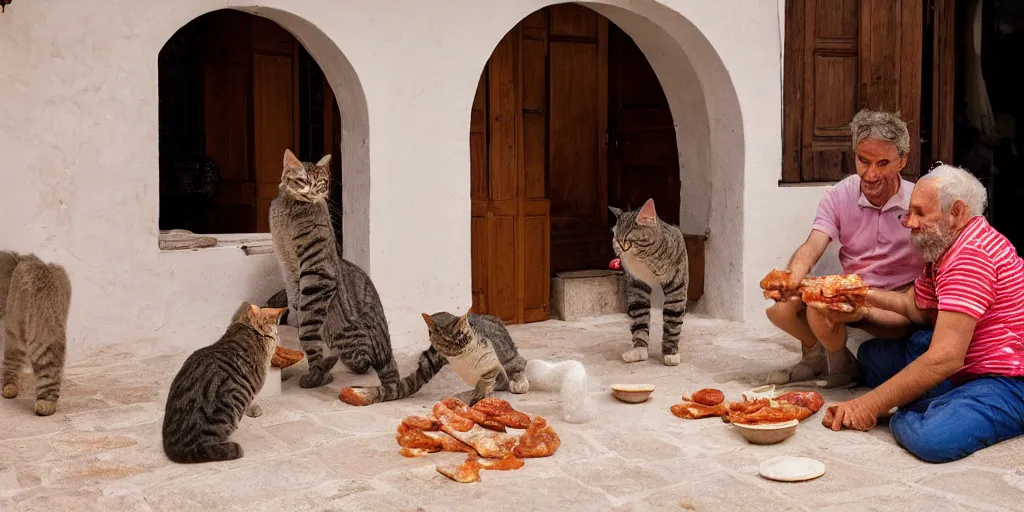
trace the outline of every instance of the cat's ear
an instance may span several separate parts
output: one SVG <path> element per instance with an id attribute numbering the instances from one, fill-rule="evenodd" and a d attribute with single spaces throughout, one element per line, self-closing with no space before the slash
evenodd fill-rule
<path id="1" fill-rule="evenodd" d="M 468 317 L 471 312 L 471 307 L 465 314 L 460 317 L 456 325 L 456 329 L 460 331 L 465 331 L 468 326 Z"/>
<path id="2" fill-rule="evenodd" d="M 622 210 L 618 208 L 612 206 L 608 206 L 609 210 L 612 212 L 616 219 L 618 219 L 622 214 Z"/>
<path id="3" fill-rule="evenodd" d="M 290 169 L 300 169 L 304 167 L 301 162 L 289 149 L 285 149 L 283 161 L 283 167 L 286 172 Z"/>
<path id="4" fill-rule="evenodd" d="M 283 308 L 263 308 L 262 312 L 267 320 L 276 321 L 284 313 L 289 309 L 285 307 Z"/>
<path id="5" fill-rule="evenodd" d="M 331 160 L 331 156 L 332 155 L 328 154 L 324 156 L 316 163 L 316 167 L 322 167 L 320 168 L 326 167 L 328 166 Z"/>
<path id="6" fill-rule="evenodd" d="M 641 208 L 636 218 L 638 224 L 646 226 L 653 226 L 657 225 L 657 216 L 653 199 L 648 199 Z"/>
<path id="7" fill-rule="evenodd" d="M 248 312 L 248 320 L 252 323 L 257 323 L 260 318 L 261 311 L 259 307 L 254 304 L 249 303 Z"/>
<path id="8" fill-rule="evenodd" d="M 435 329 L 435 325 L 431 316 L 425 313 L 421 313 L 422 316 L 427 325 L 429 330 L 432 331 L 436 330 Z"/>

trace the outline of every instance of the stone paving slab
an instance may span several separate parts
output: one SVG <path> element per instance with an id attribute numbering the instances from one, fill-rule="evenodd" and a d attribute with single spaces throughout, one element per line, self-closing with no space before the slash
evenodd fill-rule
<path id="1" fill-rule="evenodd" d="M 393 432 L 403 416 L 428 413 L 434 401 L 466 388 L 447 368 L 410 399 L 357 409 L 336 400 L 342 386 L 377 384 L 375 375 L 355 375 L 338 366 L 332 384 L 312 391 L 299 388 L 295 377 L 283 382 L 281 396 L 262 400 L 263 416 L 243 419 L 233 439 L 243 445 L 245 456 L 238 461 L 182 466 L 168 461 L 161 450 L 160 428 L 167 388 L 187 352 L 160 352 L 138 344 L 113 345 L 68 367 L 65 389 L 56 415 L 42 419 L 32 414 L 31 392 L 0 403 L 0 511 L 186 511 L 191 510 L 320 511 L 577 510 L 581 511 L 844 510 L 1024 510 L 1024 438 L 1001 443 L 952 464 L 923 464 L 897 446 L 884 426 L 869 432 L 831 432 L 820 425 L 822 411 L 803 423 L 792 438 L 775 446 L 750 445 L 717 418 L 684 422 L 668 412 L 682 393 L 710 386 L 723 390 L 730 399 L 763 380 L 769 371 L 793 364 L 799 357 L 797 343 L 778 333 L 689 315 L 680 345 L 682 365 L 667 368 L 660 360 L 660 315 L 655 314 L 652 359 L 627 366 L 618 355 L 629 347 L 628 321 L 623 314 L 572 322 L 549 321 L 510 328 L 525 357 L 552 360 L 579 359 L 587 368 L 600 419 L 581 425 L 563 423 L 557 392 L 532 391 L 524 395 L 498 394 L 521 410 L 545 416 L 562 437 L 561 449 L 551 458 L 529 459 L 520 471 L 482 473 L 482 483 L 454 484 L 436 472 L 435 465 L 463 460 L 459 454 L 432 454 L 418 460 L 399 457 Z M 757 476 L 759 462 L 780 454 L 814 457 L 826 463 L 827 474 L 809 483 L 777 483 Z M 652 399 L 642 404 L 624 404 L 611 397 L 609 387 L 613 382 L 643 382 L 658 385 Z M 829 403 L 846 400 L 864 391 L 838 390 L 823 393 Z M 399 353 L 403 375 L 414 367 L 418 350 Z"/>

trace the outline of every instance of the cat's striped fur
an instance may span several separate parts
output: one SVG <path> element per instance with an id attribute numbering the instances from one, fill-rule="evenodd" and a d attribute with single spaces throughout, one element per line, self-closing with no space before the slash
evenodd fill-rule
<path id="1" fill-rule="evenodd" d="M 421 354 L 416 372 L 401 379 L 393 353 L 388 326 L 380 298 L 369 276 L 358 266 L 342 258 L 334 236 L 327 201 L 330 179 L 329 154 L 315 164 L 301 162 L 286 149 L 279 193 L 270 206 L 270 225 L 278 260 L 283 276 L 290 321 L 296 325 L 301 346 L 306 355 L 310 370 L 300 378 L 299 385 L 305 388 L 322 386 L 332 381 L 331 369 L 339 360 L 355 373 L 363 374 L 374 368 L 382 385 L 375 388 L 359 388 L 365 404 L 401 399 L 419 390 L 443 365 L 443 359 L 432 349 Z M 281 297 L 279 292 L 272 298 L 279 306 Z"/>
<path id="2" fill-rule="evenodd" d="M 427 325 L 431 345 L 443 356 L 465 383 L 475 387 L 458 398 L 471 405 L 495 392 L 507 390 L 515 394 L 527 393 L 530 385 L 524 373 L 527 361 L 519 354 L 516 346 L 503 322 L 495 316 L 467 313 L 460 317 L 447 312 L 440 312 L 432 315 L 422 314 Z"/>
<path id="3" fill-rule="evenodd" d="M 238 459 L 243 456 L 242 446 L 226 439 L 236 430 L 243 413 L 255 418 L 261 414 L 261 409 L 252 402 L 263 386 L 277 342 L 277 324 L 284 309 L 259 308 L 249 303 L 243 303 L 233 316 L 231 324 L 219 340 L 192 353 L 185 361 L 173 380 L 166 401 L 162 432 L 164 450 L 169 459 L 178 463 L 196 463 Z"/>
<path id="4" fill-rule="evenodd" d="M 37 415 L 47 416 L 55 413 L 61 387 L 66 353 L 66 332 L 71 296 L 71 284 L 67 273 L 62 266 L 52 263 L 45 263 L 33 254 L 24 255 L 7 251 L 0 251 L 0 323 L 3 327 L 2 395 L 6 398 L 15 398 L 20 391 L 20 374 L 26 363 L 30 364 L 36 378 L 36 399 L 34 410 Z"/>
<path id="5" fill-rule="evenodd" d="M 689 278 L 687 252 L 683 234 L 679 228 L 665 222 L 657 217 L 653 199 L 649 199 L 639 210 L 625 212 L 610 206 L 617 219 L 613 232 L 613 248 L 620 261 L 627 278 L 627 312 L 631 320 L 631 329 L 634 348 L 621 355 L 626 362 L 642 361 L 648 359 L 651 299 L 652 286 L 660 286 L 664 293 L 662 354 L 664 365 L 679 365 L 678 343 L 686 309 Z"/>

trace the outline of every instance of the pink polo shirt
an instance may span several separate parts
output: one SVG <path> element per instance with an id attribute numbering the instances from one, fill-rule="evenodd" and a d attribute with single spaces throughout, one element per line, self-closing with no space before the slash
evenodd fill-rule
<path id="1" fill-rule="evenodd" d="M 860 177 L 854 173 L 828 189 L 819 204 L 812 228 L 824 232 L 833 240 L 840 242 L 839 258 L 844 272 L 857 274 L 871 287 L 887 290 L 895 290 L 909 285 L 921 274 L 924 264 L 922 257 L 910 241 L 910 230 L 902 225 L 899 217 L 908 211 L 910 198 L 915 184 L 902 179 L 899 191 L 881 209 L 872 205 L 860 191 Z"/>

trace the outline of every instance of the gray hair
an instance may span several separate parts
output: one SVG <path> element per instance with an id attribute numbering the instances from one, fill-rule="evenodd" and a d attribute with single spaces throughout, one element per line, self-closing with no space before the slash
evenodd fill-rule
<path id="1" fill-rule="evenodd" d="M 896 146 L 898 154 L 901 158 L 910 152 L 910 136 L 906 123 L 899 118 L 897 114 L 886 112 L 868 110 L 864 109 L 857 113 L 849 125 L 852 133 L 854 149 L 866 138 L 872 138 L 890 142 Z"/>
<path id="2" fill-rule="evenodd" d="M 933 180 L 935 184 L 943 213 L 948 213 L 955 201 L 960 200 L 966 205 L 970 217 L 982 215 L 987 204 L 987 191 L 978 179 L 971 173 L 961 168 L 946 164 L 942 164 L 929 172 L 918 181 Z"/>

